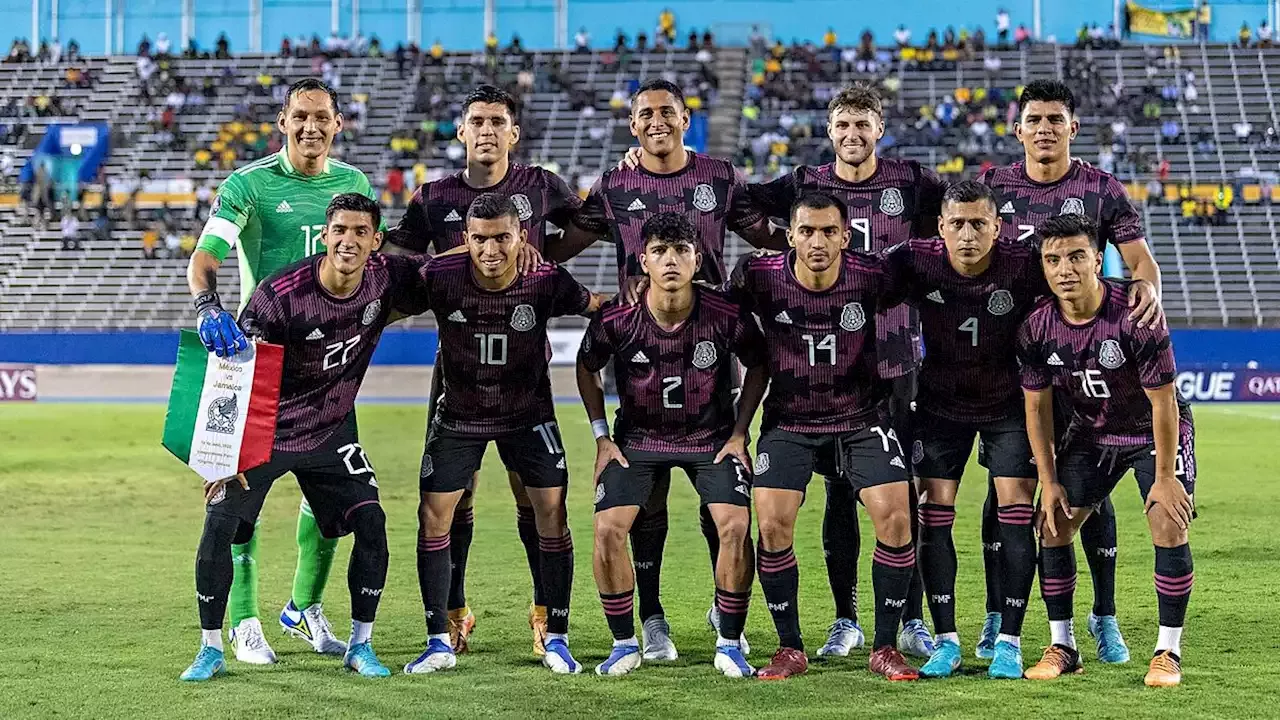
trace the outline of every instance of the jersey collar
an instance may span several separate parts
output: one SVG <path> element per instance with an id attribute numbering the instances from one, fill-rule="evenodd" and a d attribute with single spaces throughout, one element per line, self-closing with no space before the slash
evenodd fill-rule
<path id="1" fill-rule="evenodd" d="M 288 147 L 287 143 L 277 153 L 281 167 L 289 174 L 302 175 L 292 165 L 288 157 Z M 330 159 L 326 157 L 321 175 L 327 174 L 331 172 L 332 167 Z"/>

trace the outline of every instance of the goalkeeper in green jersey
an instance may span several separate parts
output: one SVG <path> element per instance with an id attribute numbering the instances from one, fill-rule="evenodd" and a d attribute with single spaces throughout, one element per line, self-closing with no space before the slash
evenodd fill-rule
<path id="1" fill-rule="evenodd" d="M 321 242 L 326 207 L 336 194 L 355 192 L 377 200 L 366 176 L 356 167 L 328 158 L 334 138 L 343 130 L 343 120 L 336 93 L 318 79 L 307 78 L 292 84 L 276 124 L 285 137 L 283 150 L 237 169 L 222 182 L 188 269 L 188 284 L 193 295 L 200 337 L 210 351 L 225 358 L 249 347 L 232 313 L 225 309 L 216 291 L 216 273 L 232 248 L 238 248 L 241 309 L 259 282 L 284 266 L 325 250 Z M 321 600 L 338 540 L 323 537 L 305 499 L 301 505 L 296 534 L 299 554 L 291 598 L 278 619 L 286 632 L 308 641 L 318 653 L 342 655 L 347 646 L 334 635 L 322 611 Z M 277 658 L 264 637 L 258 614 L 257 589 L 257 541 L 252 524 L 238 530 L 232 548 L 235 574 L 228 605 L 232 629 L 230 638 L 237 660 L 257 664 L 273 664 Z"/>

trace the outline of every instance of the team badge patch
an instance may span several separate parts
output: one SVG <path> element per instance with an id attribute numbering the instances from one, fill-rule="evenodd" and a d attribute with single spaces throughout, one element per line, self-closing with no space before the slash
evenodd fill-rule
<path id="1" fill-rule="evenodd" d="M 1079 198 L 1072 197 L 1066 199 L 1061 207 L 1060 215 L 1073 214 L 1085 214 L 1085 207 L 1083 201 Z"/>
<path id="2" fill-rule="evenodd" d="M 763 452 L 756 455 L 754 462 L 754 466 L 753 471 L 755 475 L 760 475 L 768 471 L 770 464 L 769 454 L 767 452 Z"/>
<path id="3" fill-rule="evenodd" d="M 1108 369 L 1116 369 L 1123 365 L 1125 358 L 1118 342 L 1114 339 L 1106 339 L 1100 346 L 1098 357 L 1099 364 Z"/>
<path id="4" fill-rule="evenodd" d="M 1008 290 L 1002 289 L 998 289 L 991 294 L 988 304 L 988 309 L 990 313 L 997 316 L 1001 316 L 1007 314 L 1013 309 L 1014 305 L 1012 294 Z"/>
<path id="5" fill-rule="evenodd" d="M 224 500 L 226 496 L 226 488 L 225 483 L 216 490 L 214 494 L 206 503 L 211 506 L 218 504 Z"/>
<path id="6" fill-rule="evenodd" d="M 527 221 L 531 218 L 533 213 L 532 206 L 528 197 L 524 194 L 514 194 L 510 198 L 518 213 L 518 217 L 521 222 Z"/>
<path id="7" fill-rule="evenodd" d="M 209 213 L 211 217 L 212 216 L 216 215 L 219 211 L 221 207 L 221 196 L 219 192 L 214 198 L 210 207 Z"/>
<path id="8" fill-rule="evenodd" d="M 434 471 L 432 455 L 424 453 L 421 463 L 420 470 L 420 477 L 424 478 L 432 475 Z"/>
<path id="9" fill-rule="evenodd" d="M 924 460 L 924 450 L 922 440 L 915 440 L 912 447 L 912 463 L 918 465 Z"/>
<path id="10" fill-rule="evenodd" d="M 699 183 L 694 190 L 692 205 L 697 209 L 703 212 L 709 212 L 713 210 L 717 207 L 717 200 L 714 192 L 711 186 L 705 183 Z"/>
<path id="11" fill-rule="evenodd" d="M 905 210 L 905 206 L 901 192 L 898 188 L 888 188 L 882 192 L 879 206 L 882 213 L 891 216 L 897 216 L 902 214 Z"/>
<path id="12" fill-rule="evenodd" d="M 706 369 L 713 365 L 717 358 L 716 346 L 710 341 L 701 341 L 695 347 L 692 361 L 694 366 L 700 369 Z"/>
<path id="13" fill-rule="evenodd" d="M 206 431 L 224 434 L 235 434 L 235 425 L 238 418 L 238 404 L 236 395 L 231 395 L 213 399 L 207 410 L 208 419 L 206 427 Z"/>
<path id="14" fill-rule="evenodd" d="M 861 329 L 865 324 L 865 314 L 861 305 L 856 302 L 852 302 L 845 305 L 842 311 L 840 322 L 840 326 L 847 331 L 853 332 Z"/>
<path id="15" fill-rule="evenodd" d="M 523 332 L 533 329 L 536 324 L 536 316 L 533 307 L 527 304 L 520 304 L 514 309 L 510 324 L 515 330 Z"/>
<path id="16" fill-rule="evenodd" d="M 592 342 L 590 333 L 584 333 L 580 348 L 580 353 L 585 354 L 589 353 L 592 346 Z"/>
<path id="17" fill-rule="evenodd" d="M 380 299 L 375 299 L 364 310 L 361 321 L 363 325 L 368 326 L 374 323 L 378 316 L 381 310 L 382 304 Z"/>
<path id="18" fill-rule="evenodd" d="M 599 505 L 605 497 L 606 493 L 605 487 L 603 483 L 597 483 L 594 498 L 594 504 Z"/>

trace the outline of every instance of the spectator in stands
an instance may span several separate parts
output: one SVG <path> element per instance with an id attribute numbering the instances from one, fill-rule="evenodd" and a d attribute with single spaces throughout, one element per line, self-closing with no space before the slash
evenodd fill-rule
<path id="1" fill-rule="evenodd" d="M 1019 24 L 1014 34 L 1015 46 L 1019 48 L 1022 48 L 1030 43 L 1031 38 L 1031 34 L 1024 24 Z"/>
<path id="2" fill-rule="evenodd" d="M 668 43 L 674 43 L 676 35 L 676 16 L 670 8 L 664 8 L 659 16 L 657 30 L 657 35 L 664 36 Z"/>
<path id="3" fill-rule="evenodd" d="M 1215 224 L 1220 225 L 1225 224 L 1229 211 L 1231 210 L 1234 198 L 1234 190 L 1230 185 L 1224 184 L 1220 184 L 1217 190 L 1214 201 L 1214 207 L 1216 211 L 1214 215 Z"/>
<path id="4" fill-rule="evenodd" d="M 1247 22 L 1243 22 L 1238 34 L 1238 40 L 1240 48 L 1248 48 L 1251 40 L 1251 32 Z"/>
<path id="5" fill-rule="evenodd" d="M 1152 178 L 1147 183 L 1145 188 L 1146 192 L 1146 205 L 1158 205 L 1163 199 L 1163 185 L 1159 180 Z"/>
<path id="6" fill-rule="evenodd" d="M 157 259 L 158 255 L 159 233 L 154 224 L 149 226 L 142 233 L 141 238 L 142 254 L 145 259 Z"/>
<path id="7" fill-rule="evenodd" d="M 895 41 L 899 49 L 910 47 L 911 36 L 911 32 L 904 24 L 900 24 L 894 34 Z"/>
<path id="8" fill-rule="evenodd" d="M 160 32 L 157 36 L 154 49 L 157 58 L 168 57 L 170 54 L 171 44 L 166 32 Z"/>
<path id="9" fill-rule="evenodd" d="M 1008 46 L 1010 23 L 1010 16 L 1006 9 L 1000 7 L 997 12 L 995 20 L 998 46 L 1004 48 Z"/>
<path id="10" fill-rule="evenodd" d="M 833 49 L 837 47 L 838 38 L 834 28 L 829 26 L 823 36 L 822 39 L 824 49 Z"/>
<path id="11" fill-rule="evenodd" d="M 590 53 L 590 35 L 585 26 L 579 28 L 575 36 L 575 52 L 580 53 Z"/>
<path id="12" fill-rule="evenodd" d="M 1208 42 L 1212 19 L 1212 9 L 1208 0 L 1200 0 L 1196 20 L 1193 29 L 1197 38 L 1204 42 Z"/>
<path id="13" fill-rule="evenodd" d="M 80 230 L 80 224 L 75 212 L 68 210 L 63 213 L 60 225 L 61 231 L 61 249 L 66 250 L 79 250 L 81 247 L 81 240 L 79 236 Z"/>
<path id="14" fill-rule="evenodd" d="M 136 55 L 140 57 L 150 57 L 152 44 L 145 32 L 137 47 Z"/>
<path id="15" fill-rule="evenodd" d="M 404 199 L 405 183 L 405 179 L 403 170 L 397 166 L 392 166 L 388 171 L 385 183 L 385 188 L 390 200 L 391 207 L 396 208 L 402 207 Z"/>
<path id="16" fill-rule="evenodd" d="M 1243 119 L 1239 122 L 1233 124 L 1233 131 L 1237 141 L 1242 144 L 1248 144 L 1251 142 L 1253 133 L 1251 124 L 1246 120 Z"/>
<path id="17" fill-rule="evenodd" d="M 1178 123 L 1174 119 L 1169 119 L 1164 121 L 1161 127 L 1161 136 L 1167 141 L 1173 141 L 1177 139 L 1180 133 L 1180 128 Z"/>
<path id="18" fill-rule="evenodd" d="M 168 258 L 173 259 L 182 257 L 182 244 L 180 235 L 176 230 L 171 228 L 165 230 L 164 239 L 166 254 Z"/>
<path id="19" fill-rule="evenodd" d="M 648 51 L 648 40 L 647 35 L 644 31 L 640 31 L 636 37 L 635 51 L 639 53 L 644 53 Z"/>
<path id="20" fill-rule="evenodd" d="M 213 196 L 213 190 L 207 182 L 201 182 L 195 192 L 196 203 L 195 208 L 195 218 L 198 222 L 202 222 L 206 220 L 208 211 L 211 205 L 211 201 Z"/>
<path id="21" fill-rule="evenodd" d="M 861 34 L 856 56 L 856 68 L 859 73 L 877 73 L 878 67 L 874 38 L 869 28 Z"/>
<path id="22" fill-rule="evenodd" d="M 229 40 L 225 32 L 219 34 L 215 48 L 215 59 L 231 59 Z"/>
<path id="23" fill-rule="evenodd" d="M 1161 183 L 1168 183 L 1171 172 L 1171 166 L 1170 161 L 1166 158 L 1162 158 L 1159 163 L 1157 172 L 1157 176 Z"/>

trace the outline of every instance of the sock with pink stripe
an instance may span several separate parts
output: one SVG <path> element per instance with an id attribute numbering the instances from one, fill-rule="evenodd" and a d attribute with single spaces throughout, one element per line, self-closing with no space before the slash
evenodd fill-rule
<path id="1" fill-rule="evenodd" d="M 1053 623 L 1068 623 L 1072 620 L 1074 593 L 1077 575 L 1076 570 L 1076 559 L 1073 544 L 1062 547 L 1042 547 L 1040 557 L 1041 589 L 1049 621 Z"/>
<path id="2" fill-rule="evenodd" d="M 893 547 L 877 541 L 873 555 L 872 576 L 876 606 L 875 613 L 875 629 L 873 649 L 894 645 L 915 569 L 916 555 L 913 545 L 909 543 L 899 547 Z"/>
<path id="3" fill-rule="evenodd" d="M 999 566 L 999 586 L 1003 595 L 1001 633 L 1010 636 L 1020 636 L 1029 597 L 1036 570 L 1036 546 L 1033 526 L 1034 508 L 1031 504 L 1000 505 L 996 510 L 1001 551 Z"/>
<path id="4" fill-rule="evenodd" d="M 424 537 L 420 533 L 417 548 L 417 565 L 421 596 L 426 617 L 428 635 L 437 635 L 448 632 L 447 602 L 451 577 L 451 566 L 450 551 L 451 539 L 449 534 L 436 537 Z"/>
<path id="5" fill-rule="evenodd" d="M 746 619 L 749 606 L 751 593 L 749 589 L 744 592 L 736 592 L 725 590 L 717 587 L 715 593 L 715 602 L 720 615 L 720 636 L 728 640 L 737 643 L 742 634 Z"/>
<path id="6" fill-rule="evenodd" d="M 630 588 L 625 591 L 618 593 L 603 593 L 599 595 L 609 629 L 615 640 L 627 640 L 635 637 L 634 620 L 634 589 Z"/>
<path id="7" fill-rule="evenodd" d="M 920 564 L 930 611 L 933 619 L 935 632 L 939 634 L 956 633 L 954 597 L 957 568 L 957 560 L 952 531 L 955 517 L 955 506 L 926 503 L 918 507 L 920 548 L 918 560 Z"/>
<path id="8" fill-rule="evenodd" d="M 1155 572 L 1154 579 L 1158 600 L 1162 645 L 1170 645 L 1170 647 L 1157 647 L 1157 651 L 1169 649 L 1180 656 L 1180 649 L 1177 640 L 1165 641 L 1165 636 L 1174 634 L 1164 632 L 1164 628 L 1175 628 L 1179 630 L 1176 634 L 1180 640 L 1180 630 L 1183 625 L 1187 607 L 1194 583 L 1193 561 L 1189 543 L 1173 548 L 1155 547 Z"/>
<path id="9" fill-rule="evenodd" d="M 539 561 L 543 594 L 547 609 L 547 629 L 549 634 L 565 634 L 568 630 L 570 600 L 573 578 L 573 544 L 571 534 L 567 532 L 561 537 L 539 537 Z"/>
<path id="10" fill-rule="evenodd" d="M 797 602 L 799 573 L 797 562 L 791 545 L 780 551 L 768 551 L 761 542 L 758 557 L 759 579 L 779 636 L 780 647 L 804 650 L 799 623 Z"/>

